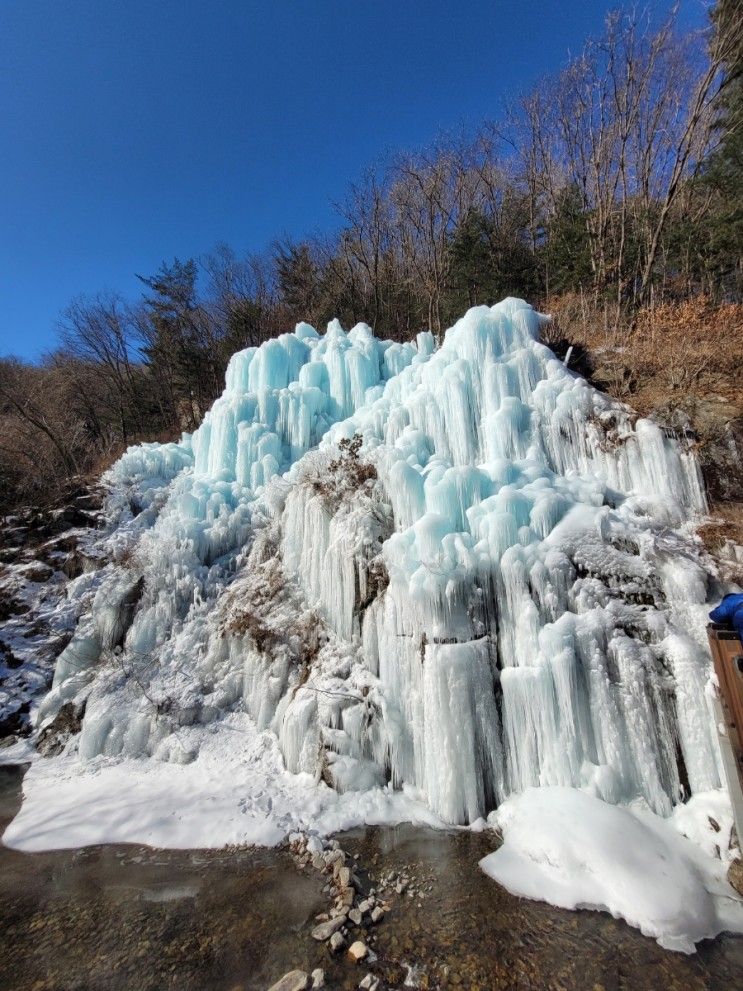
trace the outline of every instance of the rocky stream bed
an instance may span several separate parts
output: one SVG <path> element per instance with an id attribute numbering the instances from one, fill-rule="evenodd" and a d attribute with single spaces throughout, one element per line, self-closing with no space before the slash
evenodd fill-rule
<path id="1" fill-rule="evenodd" d="M 5 991 L 161 991 L 265 991 L 294 969 L 304 973 L 311 988 L 313 971 L 322 970 L 325 988 L 430 989 L 583 989 L 611 991 L 663 988 L 696 991 L 737 987 L 743 968 L 743 939 L 726 936 L 702 944 L 693 957 L 668 952 L 620 921 L 595 912 L 567 912 L 511 896 L 479 871 L 478 860 L 494 846 L 493 834 L 464 831 L 442 832 L 402 825 L 394 828 L 368 828 L 340 835 L 336 841 L 348 866 L 353 896 L 344 925 L 337 929 L 343 945 L 333 952 L 329 941 L 311 935 L 334 912 L 335 872 L 322 873 L 301 851 L 288 849 L 158 850 L 135 846 L 104 846 L 29 855 L 0 847 L 0 990 Z M 0 771 L 0 830 L 19 808 L 22 769 L 3 767 Z M 375 923 L 367 910 L 358 926 L 353 919 L 370 895 L 383 913 Z M 370 951 L 356 964 L 347 951 L 358 941 Z"/>

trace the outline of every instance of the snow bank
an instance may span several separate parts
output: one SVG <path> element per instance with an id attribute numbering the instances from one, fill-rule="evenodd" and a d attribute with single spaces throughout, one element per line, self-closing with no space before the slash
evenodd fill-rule
<path id="1" fill-rule="evenodd" d="M 601 909 L 623 919 L 667 949 L 694 952 L 696 942 L 725 930 L 743 932 L 743 904 L 724 880 L 724 865 L 678 834 L 671 823 L 646 810 L 613 806 L 579 790 L 560 787 L 529 789 L 507 800 L 488 820 L 503 831 L 503 845 L 479 863 L 484 872 L 516 895 L 549 902 L 565 909 Z"/>
<path id="2" fill-rule="evenodd" d="M 0 749 L 0 766 L 16 766 L 31 762 L 32 758 L 36 755 L 35 749 L 31 742 L 28 738 L 20 738 L 9 746 Z"/>
<path id="3" fill-rule="evenodd" d="M 341 795 L 306 774 L 292 775 L 285 770 L 274 735 L 257 731 L 252 720 L 243 713 L 226 717 L 212 733 L 206 730 L 181 730 L 175 745 L 198 755 L 190 763 L 178 764 L 155 761 L 97 759 L 82 765 L 74 756 L 35 761 L 23 781 L 23 806 L 1 839 L 6 846 L 28 852 L 110 843 L 135 843 L 164 848 L 217 848 L 232 844 L 277 845 L 295 830 L 326 835 L 367 823 L 372 825 L 395 824 L 403 821 L 436 827 L 444 825 L 412 791 L 398 792 L 379 788 Z"/>

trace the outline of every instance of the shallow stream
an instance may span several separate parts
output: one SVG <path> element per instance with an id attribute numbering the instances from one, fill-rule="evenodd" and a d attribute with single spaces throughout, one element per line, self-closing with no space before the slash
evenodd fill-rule
<path id="1" fill-rule="evenodd" d="M 27 855 L 0 846 L 0 991 L 263 991 L 289 969 L 324 967 L 328 989 L 354 989 L 369 969 L 383 978 L 382 988 L 546 989 L 719 991 L 743 986 L 743 938 L 724 936 L 703 945 L 692 958 L 670 953 L 621 922 L 599 913 L 563 911 L 511 896 L 480 872 L 476 862 L 492 848 L 492 836 L 461 831 L 446 833 L 406 826 L 357 830 L 338 837 L 366 886 L 377 886 L 381 875 L 406 873 L 423 898 L 393 894 L 389 913 L 370 933 L 377 960 L 370 968 L 335 958 L 309 935 L 315 915 L 327 908 L 322 876 L 309 869 L 300 870 L 287 851 L 262 849 L 176 851 L 114 845 Z M 22 770 L 0 767 L 0 833 L 19 807 Z"/>

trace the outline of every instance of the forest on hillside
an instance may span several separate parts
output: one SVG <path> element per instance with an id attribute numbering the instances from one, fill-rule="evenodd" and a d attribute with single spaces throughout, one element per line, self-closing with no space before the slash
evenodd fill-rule
<path id="1" fill-rule="evenodd" d="M 134 440 L 167 438 L 195 428 L 222 388 L 227 361 L 234 352 L 293 328 L 300 319 L 319 327 L 335 316 L 347 327 L 364 320 L 382 337 L 405 341 L 427 327 L 438 336 L 470 306 L 519 295 L 555 316 L 548 342 L 576 368 L 644 412 L 660 412 L 673 428 L 697 430 L 694 401 L 713 393 L 721 401 L 727 425 L 743 414 L 743 245 L 743 11 L 736 0 L 718 0 L 705 32 L 680 32 L 674 11 L 661 21 L 647 14 L 616 12 L 607 19 L 604 32 L 554 76 L 545 79 L 472 135 L 442 138 L 431 146 L 369 168 L 338 206 L 339 223 L 334 233 L 276 242 L 258 254 L 240 255 L 224 244 L 199 259 L 167 261 L 155 274 L 141 275 L 141 297 L 133 302 L 110 293 L 73 300 L 59 319 L 58 347 L 35 365 L 8 356 L 0 361 L 0 506 L 6 514 L 21 504 L 53 502 L 79 477 L 96 474 Z"/>

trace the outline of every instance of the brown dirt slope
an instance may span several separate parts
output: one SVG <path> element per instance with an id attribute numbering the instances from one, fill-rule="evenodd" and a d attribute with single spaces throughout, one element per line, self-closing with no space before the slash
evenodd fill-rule
<path id="1" fill-rule="evenodd" d="M 710 503 L 710 521 L 698 531 L 710 551 L 716 553 L 730 540 L 743 545 L 743 304 L 714 305 L 706 296 L 681 303 L 667 303 L 641 310 L 633 322 L 619 316 L 616 307 L 596 304 L 577 293 L 549 300 L 544 307 L 554 318 L 545 340 L 562 356 L 573 346 L 569 364 L 603 390 L 696 444 Z"/>

